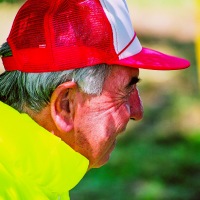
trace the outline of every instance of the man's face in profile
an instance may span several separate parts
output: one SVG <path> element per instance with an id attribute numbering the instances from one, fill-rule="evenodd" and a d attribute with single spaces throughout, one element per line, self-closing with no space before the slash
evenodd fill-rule
<path id="1" fill-rule="evenodd" d="M 105 164 L 109 159 L 110 154 L 115 146 L 117 136 L 124 131 L 129 120 L 131 118 L 135 120 L 140 120 L 143 115 L 143 109 L 136 85 L 139 79 L 139 70 L 131 68 L 118 66 L 113 66 L 110 73 L 105 81 L 101 95 L 89 95 L 82 92 L 77 92 L 74 104 L 74 112 L 73 121 L 74 127 L 70 137 L 70 142 L 68 135 L 61 137 L 66 143 L 70 143 L 71 147 L 89 159 L 90 163 L 90 168 L 96 168 Z"/>

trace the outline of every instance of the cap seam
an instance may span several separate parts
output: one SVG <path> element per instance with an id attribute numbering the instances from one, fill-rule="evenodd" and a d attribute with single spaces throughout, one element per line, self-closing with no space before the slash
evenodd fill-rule
<path id="1" fill-rule="evenodd" d="M 117 54 L 119 56 L 131 45 L 134 41 L 136 37 L 136 32 L 134 32 L 134 35 L 130 42 L 123 48 L 125 49 L 120 50 L 122 51 Z"/>

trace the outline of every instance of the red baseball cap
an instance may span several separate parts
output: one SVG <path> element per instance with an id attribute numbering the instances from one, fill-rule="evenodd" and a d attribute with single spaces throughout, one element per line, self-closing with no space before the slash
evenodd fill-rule
<path id="1" fill-rule="evenodd" d="M 2 58 L 4 66 L 7 71 L 19 70 L 25 72 L 52 72 L 92 66 L 103 63 L 112 65 L 116 64 L 129 67 L 159 70 L 170 70 L 183 69 L 190 66 L 190 62 L 184 59 L 164 54 L 151 49 L 142 47 L 133 28 L 126 2 L 126 0 L 27 0 L 17 14 L 7 41 L 12 51 L 12 56 Z"/>

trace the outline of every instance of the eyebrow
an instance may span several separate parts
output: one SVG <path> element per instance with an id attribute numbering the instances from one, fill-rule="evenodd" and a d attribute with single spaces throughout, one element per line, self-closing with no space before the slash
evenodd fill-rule
<path id="1" fill-rule="evenodd" d="M 130 86 L 137 84 L 140 80 L 141 82 L 141 79 L 137 77 L 132 77 L 128 84 L 127 83 L 126 88 L 132 87 Z"/>

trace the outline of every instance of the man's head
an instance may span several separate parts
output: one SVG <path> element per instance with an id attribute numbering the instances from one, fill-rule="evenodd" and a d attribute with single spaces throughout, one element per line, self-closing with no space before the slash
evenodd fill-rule
<path id="1" fill-rule="evenodd" d="M 142 118 L 143 112 L 142 106 L 136 86 L 138 79 L 139 71 L 136 69 L 124 68 L 120 66 L 112 66 L 110 72 L 105 81 L 100 95 L 90 95 L 82 92 L 78 89 L 76 84 L 72 82 L 67 82 L 59 86 L 54 92 L 51 99 L 51 116 L 56 125 L 56 129 L 60 137 L 74 149 L 87 157 L 90 161 L 90 167 L 100 167 L 108 161 L 109 155 L 113 149 L 116 141 L 116 137 L 125 130 L 127 124 L 130 118 L 135 120 L 139 120 Z"/>
<path id="2" fill-rule="evenodd" d="M 116 137 L 125 130 L 129 119 L 140 120 L 143 114 L 143 109 L 136 85 L 139 80 L 139 68 L 156 69 L 161 70 L 185 68 L 189 66 L 189 62 L 183 59 L 170 56 L 142 47 L 133 29 L 125 0 L 90 0 L 72 0 L 68 1 L 46 0 L 42 1 L 28 0 L 21 9 L 16 18 L 7 42 L 0 49 L 6 71 L 0 77 L 0 100 L 10 105 L 19 111 L 27 113 L 39 124 L 62 139 L 76 151 L 88 158 L 90 162 L 90 167 L 100 167 L 108 161 L 109 156 L 115 145 Z"/>

